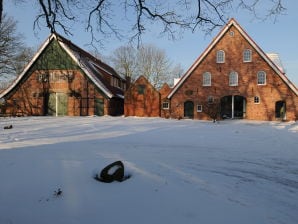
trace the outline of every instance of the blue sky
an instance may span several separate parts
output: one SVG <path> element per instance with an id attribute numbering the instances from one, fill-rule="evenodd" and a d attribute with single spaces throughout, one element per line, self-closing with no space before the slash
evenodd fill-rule
<path id="1" fill-rule="evenodd" d="M 280 15 L 275 23 L 272 18 L 266 21 L 258 21 L 251 15 L 243 11 L 231 13 L 230 17 L 234 17 L 238 22 L 250 36 L 262 49 L 265 53 L 278 53 L 280 56 L 288 77 L 298 87 L 298 31 L 296 22 L 298 21 L 298 1 L 285 1 L 285 5 L 287 9 L 286 15 Z M 182 38 L 175 41 L 171 41 L 166 37 L 161 37 L 154 35 L 155 31 L 152 30 L 143 36 L 143 43 L 151 43 L 165 50 L 170 59 L 175 63 L 180 63 L 182 67 L 186 70 L 193 64 L 196 59 L 205 49 L 219 31 L 219 28 L 211 33 L 211 35 L 206 35 L 198 29 L 195 33 L 185 32 Z M 27 4 L 22 4 L 16 7 L 11 1 L 4 1 L 4 12 L 18 21 L 18 31 L 24 35 L 25 42 L 28 46 L 37 47 L 42 43 L 49 34 L 49 30 L 45 27 L 39 27 L 42 28 L 33 30 L 33 24 L 37 11 L 37 7 L 30 0 Z M 88 45 L 90 42 L 90 35 L 84 31 L 84 28 L 79 23 L 73 25 L 73 36 L 65 36 L 70 40 L 86 50 L 92 50 Z M 115 49 L 120 46 L 125 45 L 126 41 L 120 42 L 119 40 L 111 38 L 108 42 L 105 43 L 104 48 L 99 49 L 101 54 L 107 56 Z"/>

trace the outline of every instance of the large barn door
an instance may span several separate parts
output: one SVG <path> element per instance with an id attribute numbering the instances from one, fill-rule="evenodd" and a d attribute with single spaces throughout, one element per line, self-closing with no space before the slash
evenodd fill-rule
<path id="1" fill-rule="evenodd" d="M 184 104 L 184 117 L 193 119 L 194 117 L 194 103 L 191 101 L 186 101 Z"/>
<path id="2" fill-rule="evenodd" d="M 68 99 L 67 94 L 63 93 L 51 93 L 49 94 L 48 107 L 48 112 L 47 114 L 51 116 L 62 116 L 67 115 L 68 103 Z"/>

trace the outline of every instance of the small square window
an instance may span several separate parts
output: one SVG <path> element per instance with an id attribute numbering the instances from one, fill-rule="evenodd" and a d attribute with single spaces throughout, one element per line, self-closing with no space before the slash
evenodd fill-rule
<path id="1" fill-rule="evenodd" d="M 138 84 L 137 89 L 138 94 L 144 94 L 145 90 L 145 85 L 139 85 Z"/>
<path id="2" fill-rule="evenodd" d="M 202 105 L 197 105 L 197 112 L 202 112 Z"/>
<path id="3" fill-rule="evenodd" d="M 169 109 L 169 102 L 163 102 L 162 105 L 162 109 Z"/>
<path id="4" fill-rule="evenodd" d="M 255 96 L 254 98 L 254 102 L 255 104 L 259 104 L 260 103 L 260 99 L 259 96 Z"/>

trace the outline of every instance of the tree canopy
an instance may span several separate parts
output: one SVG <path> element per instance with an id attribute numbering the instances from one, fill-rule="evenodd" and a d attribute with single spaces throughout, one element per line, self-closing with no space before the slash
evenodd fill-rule
<path id="1" fill-rule="evenodd" d="M 184 31 L 189 30 L 193 32 L 200 29 L 204 32 L 210 32 L 215 28 L 225 24 L 234 10 L 243 10 L 251 12 L 254 17 L 262 20 L 271 17 L 275 18 L 286 11 L 284 4 L 284 0 L 216 0 L 165 0 L 161 1 L 155 0 L 120 0 L 116 1 L 110 0 L 86 0 L 82 1 L 78 0 L 35 0 L 36 4 L 39 9 L 34 22 L 34 27 L 43 26 L 47 26 L 51 32 L 56 32 L 58 28 L 68 34 L 72 34 L 72 28 L 71 24 L 79 22 L 83 23 L 86 29 L 91 35 L 93 41 L 100 41 L 110 36 L 114 36 L 120 39 L 127 38 L 132 41 L 135 40 L 140 41 L 141 36 L 150 30 L 154 25 L 154 29 L 159 28 L 159 34 L 166 35 L 172 39 L 179 37 Z M 30 0 L 15 0 L 16 7 L 21 3 L 28 3 Z M 3 0 L 0 0 L 0 18 L 2 18 Z"/>

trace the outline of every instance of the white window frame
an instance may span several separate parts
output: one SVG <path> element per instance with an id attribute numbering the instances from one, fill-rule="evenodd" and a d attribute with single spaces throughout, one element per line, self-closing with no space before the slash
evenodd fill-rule
<path id="1" fill-rule="evenodd" d="M 231 73 L 230 71 L 229 78 L 229 86 L 238 86 L 238 73 L 234 71 L 232 71 Z"/>
<path id="2" fill-rule="evenodd" d="M 168 110 L 169 108 L 169 102 L 168 101 L 164 101 L 163 103 L 162 101 L 162 109 Z"/>
<path id="3" fill-rule="evenodd" d="M 198 104 L 197 107 L 197 112 L 202 112 L 203 110 L 203 106 L 200 104 Z"/>
<path id="4" fill-rule="evenodd" d="M 225 63 L 225 52 L 222 50 L 218 50 L 216 54 L 216 63 Z"/>
<path id="5" fill-rule="evenodd" d="M 243 62 L 252 62 L 252 50 L 248 49 L 245 49 L 243 52 Z"/>
<path id="6" fill-rule="evenodd" d="M 203 86 L 211 86 L 211 77 L 212 77 L 210 72 L 204 72 L 203 75 Z"/>
<path id="7" fill-rule="evenodd" d="M 266 72 L 262 71 L 259 71 L 257 74 L 257 84 L 260 85 L 266 85 Z"/>
<path id="8" fill-rule="evenodd" d="M 258 96 L 254 96 L 254 104 L 260 104 L 260 97 Z"/>

